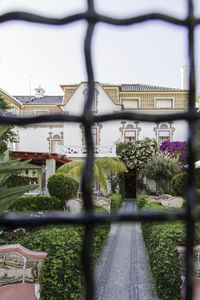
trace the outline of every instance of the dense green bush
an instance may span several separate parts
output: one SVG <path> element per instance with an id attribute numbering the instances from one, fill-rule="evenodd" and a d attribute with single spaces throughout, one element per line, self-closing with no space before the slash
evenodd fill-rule
<path id="1" fill-rule="evenodd" d="M 185 194 L 186 187 L 187 181 L 187 172 L 184 172 L 180 173 L 174 176 L 171 181 L 171 188 L 174 195 L 179 196 L 184 196 Z"/>
<path id="2" fill-rule="evenodd" d="M 9 210 L 13 211 L 17 211 L 24 212 L 35 211 L 56 210 L 63 210 L 65 203 L 62 199 L 56 197 L 40 196 L 28 196 L 26 197 L 21 197 L 16 200 L 9 208 Z"/>
<path id="3" fill-rule="evenodd" d="M 142 207 L 144 206 L 146 202 L 145 199 L 149 198 L 151 196 L 149 195 L 141 194 L 143 195 L 138 195 L 136 198 L 136 204 L 138 209 L 144 208 Z"/>
<path id="4" fill-rule="evenodd" d="M 162 223 L 154 222 L 142 222 L 142 229 L 144 240 L 146 245 L 150 263 L 155 286 L 159 299 L 166 300 L 180 300 L 180 293 L 181 279 L 180 274 L 181 268 L 180 263 L 180 259 L 179 255 L 177 251 L 177 246 L 184 245 L 185 243 L 185 229 L 184 225 L 180 222 L 166 222 Z M 157 203 L 152 202 L 144 205 L 143 209 L 147 209 L 163 211 L 169 211 L 170 209 L 164 207 Z"/>
<path id="5" fill-rule="evenodd" d="M 49 177 L 48 181 L 48 185 L 47 185 L 50 195 L 53 196 L 57 197 L 64 200 L 67 200 L 77 196 L 78 189 L 79 185 L 78 182 L 71 177 L 68 176 L 62 173 L 57 173 L 50 177 Z"/>
<path id="6" fill-rule="evenodd" d="M 120 194 L 115 193 L 109 196 L 109 197 L 111 200 L 111 210 L 117 211 L 118 210 L 119 210 L 122 204 L 122 195 Z"/>
<path id="7" fill-rule="evenodd" d="M 180 272 L 181 268 L 179 255 L 177 251 L 177 246 L 184 244 L 184 235 L 185 237 L 184 226 L 180 223 L 173 223 L 151 224 L 147 222 L 142 224 L 142 229 L 145 242 L 147 249 L 152 272 L 157 292 L 159 299 L 165 300 L 169 300 L 171 299 L 176 300 L 180 299 L 180 291 L 181 281 Z"/>
<path id="8" fill-rule="evenodd" d="M 48 226 L 25 237 L 20 243 L 27 248 L 38 251 L 45 251 L 49 253 L 42 266 L 41 273 L 39 280 L 41 289 L 40 292 L 40 300 L 47 300 L 52 299 L 61 300 L 65 299 L 70 300 L 78 300 L 83 290 L 83 278 L 81 262 L 81 252 L 84 229 L 80 226 L 69 226 L 62 225 L 58 226 Z M 104 241 L 107 239 L 110 228 L 110 224 L 99 225 L 94 228 L 94 239 L 92 253 L 92 259 L 96 260 L 100 254 Z M 103 208 L 96 209 L 101 212 L 106 212 Z"/>
<path id="9" fill-rule="evenodd" d="M 41 273 L 39 280 L 41 286 L 40 295 L 40 300 L 59 299 L 57 300 L 68 299 L 78 299 L 81 293 L 83 281 L 81 273 L 81 251 L 82 241 L 80 233 L 71 226 L 60 228 L 59 227 L 49 228 L 39 230 L 27 237 L 26 236 L 22 242 L 23 246 L 36 251 L 45 251 L 49 253 L 43 264 L 41 269 Z"/>

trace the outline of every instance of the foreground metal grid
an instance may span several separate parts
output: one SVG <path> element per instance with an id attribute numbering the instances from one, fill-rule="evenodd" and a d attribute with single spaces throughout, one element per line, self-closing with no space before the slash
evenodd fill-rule
<path id="1" fill-rule="evenodd" d="M 85 40 L 84 49 L 88 80 L 88 93 L 83 115 L 82 116 L 68 115 L 59 115 L 43 116 L 30 118 L 0 117 L 0 124 L 26 125 L 31 123 L 54 122 L 58 121 L 73 122 L 78 122 L 84 124 L 87 143 L 87 156 L 82 181 L 82 190 L 86 211 L 83 215 L 77 216 L 70 216 L 63 212 L 57 213 L 50 212 L 41 218 L 36 215 L 20 214 L 9 213 L 0 217 L 0 225 L 23 225 L 32 223 L 38 225 L 66 223 L 85 225 L 85 236 L 83 246 L 83 266 L 86 285 L 85 283 L 86 290 L 85 299 L 90 300 L 95 299 L 93 273 L 91 263 L 91 248 L 93 228 L 95 224 L 108 222 L 133 221 L 133 222 L 146 220 L 150 221 L 183 220 L 186 222 L 187 231 L 186 246 L 187 244 L 186 259 L 186 277 L 187 287 L 186 300 L 192 299 L 193 292 L 192 281 L 192 251 L 194 235 L 194 225 L 196 221 L 200 219 L 200 212 L 197 212 L 196 205 L 195 180 L 194 175 L 194 163 L 196 154 L 195 145 L 195 121 L 199 120 L 200 116 L 195 109 L 195 73 L 194 50 L 194 31 L 196 26 L 200 24 L 200 19 L 194 18 L 194 5 L 193 0 L 186 0 L 187 10 L 187 17 L 184 19 L 175 18 L 168 15 L 158 13 L 154 13 L 123 19 L 118 19 L 103 15 L 98 14 L 95 9 L 93 0 L 87 0 L 88 7 L 86 12 L 60 18 L 50 18 L 24 12 L 11 12 L 6 14 L 0 15 L 0 23 L 16 20 L 42 24 L 57 25 L 63 25 L 82 20 L 86 20 L 88 25 Z M 107 122 L 111 120 L 135 120 L 152 122 L 179 120 L 187 120 L 190 132 L 188 141 L 189 145 L 189 167 L 188 169 L 189 177 L 187 189 L 187 206 L 184 211 L 176 213 L 163 213 L 145 212 L 141 211 L 134 213 L 124 213 L 112 214 L 108 216 L 96 216 L 93 210 L 91 192 L 92 172 L 94 155 L 93 154 L 93 144 L 90 131 L 91 127 L 94 122 Z M 160 20 L 178 26 L 186 27 L 188 34 L 189 83 L 189 107 L 188 112 L 164 116 L 165 115 L 148 115 L 136 113 L 120 113 L 97 116 L 93 115 L 90 111 L 93 99 L 94 78 L 91 54 L 91 46 L 94 29 L 97 23 L 101 22 L 118 26 L 139 24 L 151 20 Z"/>

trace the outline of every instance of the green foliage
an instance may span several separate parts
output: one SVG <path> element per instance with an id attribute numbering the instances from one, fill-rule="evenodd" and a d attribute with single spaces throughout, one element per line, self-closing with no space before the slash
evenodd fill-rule
<path id="1" fill-rule="evenodd" d="M 5 125 L 7 128 L 4 133 L 0 135 L 0 155 L 2 155 L 8 148 L 7 144 L 9 143 L 7 142 L 15 142 L 16 133 L 12 130 L 13 126 Z M 5 115 L 4 116 L 8 114 L 8 110 L 12 108 L 11 106 L 6 103 L 2 96 L 0 96 L 0 107 L 1 115 Z"/>
<path id="2" fill-rule="evenodd" d="M 22 174 L 14 173 L 16 174 L 12 174 L 7 180 L 6 183 L 7 187 L 15 187 L 25 185 L 32 184 L 36 184 L 38 180 L 36 177 L 31 177 L 20 175 Z"/>
<path id="3" fill-rule="evenodd" d="M 180 173 L 174 176 L 171 181 L 171 186 L 173 194 L 177 196 L 184 196 L 186 191 L 187 177 L 187 172 L 183 172 L 181 173 Z"/>
<path id="4" fill-rule="evenodd" d="M 122 195 L 120 194 L 115 193 L 115 194 L 110 195 L 109 197 L 111 200 L 111 210 L 112 210 L 116 211 L 120 209 L 122 204 Z"/>
<path id="5" fill-rule="evenodd" d="M 22 162 L 19 161 L 19 159 L 13 159 L 0 163 L 0 214 L 7 210 L 12 203 L 14 203 L 15 199 L 23 195 L 24 193 L 34 189 L 38 187 L 38 185 L 25 185 L 16 187 L 8 188 L 6 184 L 7 181 L 13 172 L 28 169 L 35 169 L 39 167 L 37 167 L 29 164 L 29 160 Z M 0 133 L 1 135 L 1 131 L 0 129 Z"/>
<path id="6" fill-rule="evenodd" d="M 107 185 L 105 174 L 110 174 L 123 172 L 127 172 L 127 170 L 124 164 L 117 158 L 102 157 L 94 160 L 94 164 L 93 169 L 94 177 L 99 185 L 102 187 L 104 191 L 108 192 Z M 84 166 L 84 162 L 76 161 L 65 164 L 56 171 L 59 173 L 63 173 L 74 178 L 79 178 L 82 174 Z"/>
<path id="7" fill-rule="evenodd" d="M 181 167 L 179 161 L 175 158 L 173 158 L 169 156 L 167 156 L 162 153 L 158 155 L 153 156 L 151 160 L 149 160 L 145 167 L 144 171 L 147 177 L 156 181 L 157 187 L 162 194 L 164 192 L 163 191 L 171 189 L 170 188 L 170 181 L 174 175 L 175 175 L 181 171 Z"/>
<path id="8" fill-rule="evenodd" d="M 34 212 L 38 211 L 57 210 L 63 210 L 63 208 L 65 204 L 63 200 L 59 198 L 54 197 L 42 196 L 30 196 L 26 197 L 21 197 L 17 199 L 16 200 L 8 209 L 14 212 L 16 211 L 23 212 Z"/>
<path id="9" fill-rule="evenodd" d="M 73 198 L 77 196 L 78 188 L 79 185 L 78 182 L 71 177 L 66 175 L 62 173 L 58 173 L 51 176 L 49 177 L 47 186 L 49 191 L 50 195 L 53 196 L 57 197 L 63 200 L 67 200 Z"/>
<path id="10" fill-rule="evenodd" d="M 49 253 L 42 266 L 41 273 L 39 280 L 41 287 L 40 296 L 40 300 L 59 299 L 57 300 L 68 299 L 78 299 L 82 290 L 83 280 L 81 273 L 81 251 L 82 241 L 80 233 L 72 227 L 70 226 L 63 228 L 58 227 L 42 229 L 25 238 L 22 242 L 24 246 L 35 251 L 45 251 Z"/>
<path id="11" fill-rule="evenodd" d="M 122 196 L 123 199 L 125 196 L 125 173 L 121 173 L 119 174 L 111 174 L 110 176 L 111 190 L 112 194 L 116 193 L 120 193 Z"/>
<path id="12" fill-rule="evenodd" d="M 138 195 L 136 198 L 136 204 L 138 209 L 142 209 L 144 206 L 146 202 L 145 199 L 149 198 L 151 196 L 149 195 Z"/>
<path id="13" fill-rule="evenodd" d="M 70 300 L 78 300 L 83 290 L 83 278 L 81 260 L 81 254 L 84 230 L 82 226 L 67 226 L 62 225 L 58 226 L 49 226 L 43 229 L 36 231 L 30 235 L 26 236 L 21 242 L 27 248 L 37 251 L 45 251 L 49 253 L 42 266 L 41 274 L 39 280 L 41 289 L 40 292 L 40 300 L 47 300 L 52 299 L 61 300 L 65 299 Z M 104 225 L 99 225 L 94 228 L 94 236 L 92 256 L 93 261 L 97 259 L 100 254 L 104 241 L 107 239 L 110 228 L 109 224 Z M 102 208 L 97 210 L 101 212 L 106 212 Z"/>
<path id="14" fill-rule="evenodd" d="M 116 145 L 117 147 L 116 146 L 117 155 L 119 155 L 124 163 L 128 169 L 133 169 L 142 170 L 151 157 L 156 154 L 158 150 L 158 146 L 156 140 L 147 138 L 146 139 L 133 142 L 124 142 L 126 143 L 121 142 Z"/>
<path id="15" fill-rule="evenodd" d="M 166 300 L 180 300 L 180 291 L 181 279 L 180 274 L 181 268 L 180 263 L 180 259 L 179 255 L 177 251 L 177 246 L 184 245 L 185 243 L 185 229 L 184 225 L 180 222 L 167 222 L 163 223 L 155 222 L 142 222 L 142 230 L 144 239 L 147 249 L 150 264 L 155 286 L 159 299 Z M 157 203 L 151 203 L 145 204 L 143 209 L 148 209 L 158 211 L 170 211 L 166 208 Z"/>

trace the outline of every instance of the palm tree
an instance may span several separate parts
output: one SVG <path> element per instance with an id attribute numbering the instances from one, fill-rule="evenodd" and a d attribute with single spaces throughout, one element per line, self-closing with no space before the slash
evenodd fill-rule
<path id="1" fill-rule="evenodd" d="M 94 177 L 106 193 L 108 191 L 106 179 L 106 174 L 116 173 L 123 172 L 127 172 L 127 169 L 125 165 L 117 158 L 102 157 L 94 160 L 94 164 L 93 169 Z M 83 171 L 84 165 L 86 163 L 79 161 L 74 161 L 65 164 L 58 169 L 57 172 L 64 173 L 74 178 L 75 179 L 80 177 Z"/>

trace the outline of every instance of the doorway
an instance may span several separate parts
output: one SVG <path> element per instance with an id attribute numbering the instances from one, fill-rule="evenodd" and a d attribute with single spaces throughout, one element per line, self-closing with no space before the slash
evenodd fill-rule
<path id="1" fill-rule="evenodd" d="M 137 174 L 135 169 L 133 170 L 128 170 L 128 171 L 125 175 L 125 197 L 128 198 L 136 198 L 136 178 Z"/>

